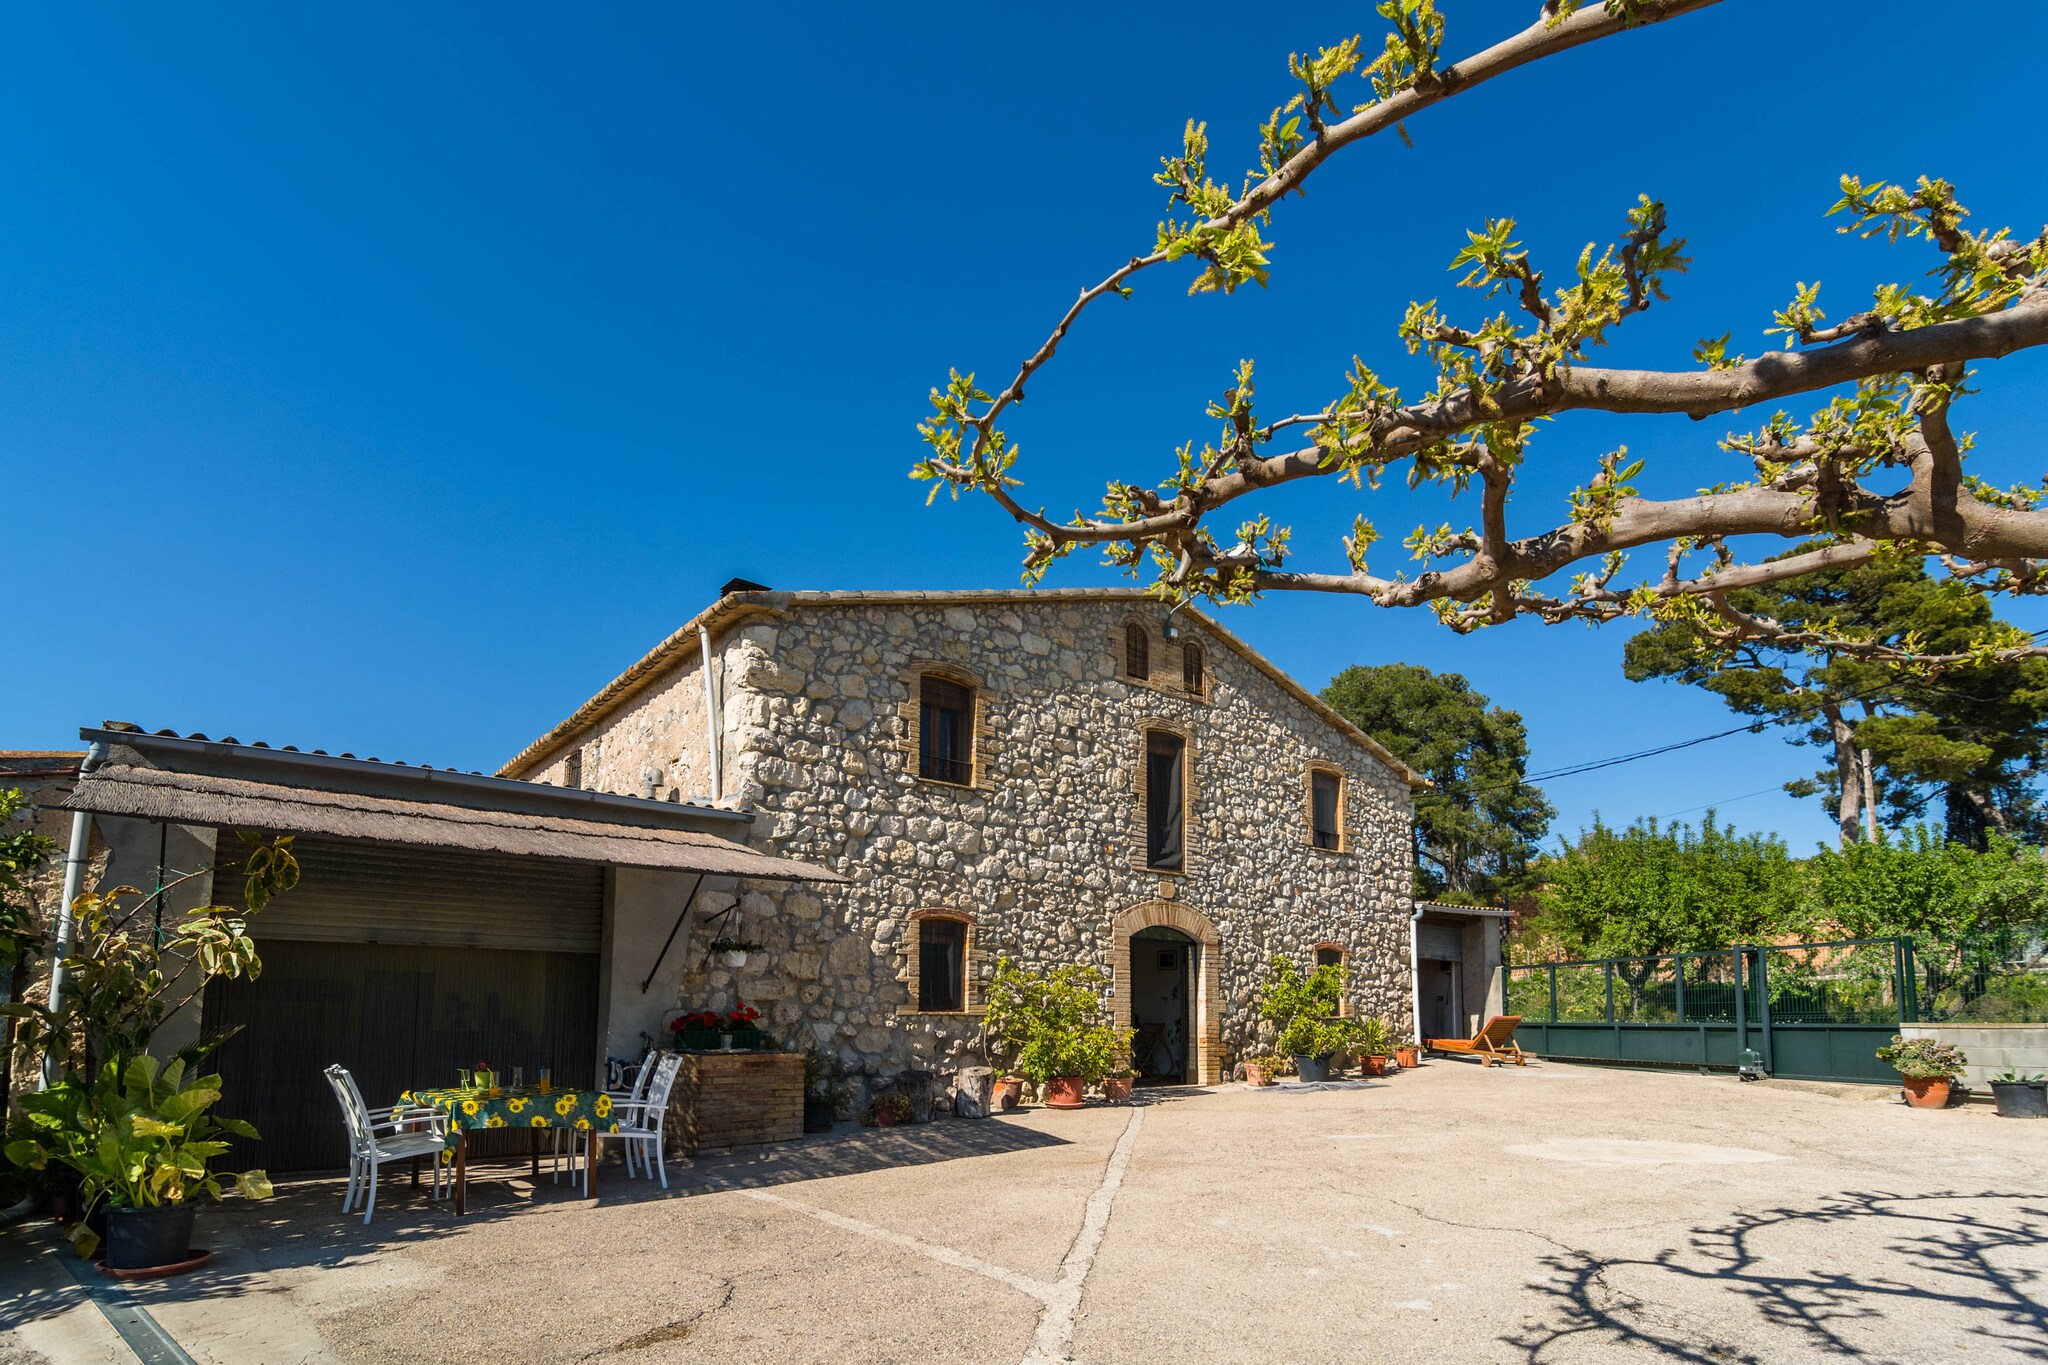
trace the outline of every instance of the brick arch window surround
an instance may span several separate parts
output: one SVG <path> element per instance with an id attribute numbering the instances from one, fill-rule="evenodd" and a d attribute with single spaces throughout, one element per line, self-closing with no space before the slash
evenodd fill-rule
<path id="1" fill-rule="evenodd" d="M 912 999 L 906 1013 L 970 1013 L 979 1009 L 974 950 L 975 925 L 972 915 L 948 908 L 935 908 L 914 912 L 906 939 L 907 970 L 904 974 Z"/>
<path id="2" fill-rule="evenodd" d="M 1146 870 L 1184 875 L 1188 867 L 1188 845 L 1196 787 L 1193 742 L 1183 726 L 1149 718 L 1139 723 L 1134 789 L 1137 796 L 1133 864 Z"/>
<path id="3" fill-rule="evenodd" d="M 900 720 L 896 743 L 907 771 L 922 781 L 950 787 L 985 788 L 993 782 L 992 758 L 998 746 L 992 738 L 988 715 L 994 694 L 974 674 L 956 664 L 934 660 L 916 660 L 901 671 Z"/>
<path id="4" fill-rule="evenodd" d="M 1308 843 L 1314 848 L 1323 852 L 1341 853 L 1349 851 L 1349 842 L 1345 837 L 1346 808 L 1348 795 L 1345 775 L 1341 769 L 1325 763 L 1310 763 L 1306 768 L 1304 782 L 1304 810 Z"/>
<path id="5" fill-rule="evenodd" d="M 971 786 L 974 763 L 973 689 L 949 678 L 926 672 L 919 678 L 919 775 L 925 779 Z"/>

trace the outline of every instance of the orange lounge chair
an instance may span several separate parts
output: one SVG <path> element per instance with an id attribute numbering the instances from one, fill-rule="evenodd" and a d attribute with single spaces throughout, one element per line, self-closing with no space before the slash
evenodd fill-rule
<path id="1" fill-rule="evenodd" d="M 1522 1016 L 1494 1016 L 1478 1035 L 1470 1039 L 1431 1038 L 1423 1040 L 1425 1049 L 1477 1055 L 1485 1067 L 1512 1059 L 1516 1065 L 1525 1065 L 1527 1057 L 1512 1038 L 1521 1020 Z"/>

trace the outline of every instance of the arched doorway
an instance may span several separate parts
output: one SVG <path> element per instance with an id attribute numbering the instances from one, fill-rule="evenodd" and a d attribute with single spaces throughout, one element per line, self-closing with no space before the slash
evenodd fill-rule
<path id="1" fill-rule="evenodd" d="M 1180 930 L 1162 925 L 1137 930 L 1130 938 L 1128 970 L 1130 987 L 1133 1066 L 1139 1071 L 1138 1084 L 1188 1084 L 1195 1073 L 1195 1012 L 1200 945 Z"/>
<path id="2" fill-rule="evenodd" d="M 1135 1029 L 1134 1060 L 1151 1082 L 1213 1084 L 1221 1081 L 1220 1017 L 1220 936 L 1205 916 L 1173 902 L 1155 900 L 1119 913 L 1112 924 L 1113 1012 L 1118 1026 Z"/>

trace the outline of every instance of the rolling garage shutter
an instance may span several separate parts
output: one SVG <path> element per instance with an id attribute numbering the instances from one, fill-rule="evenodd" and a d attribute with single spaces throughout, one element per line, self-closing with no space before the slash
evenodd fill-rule
<path id="1" fill-rule="evenodd" d="M 250 920 L 255 939 L 510 949 L 596 954 L 601 948 L 605 869 L 594 865 L 394 846 L 301 838 L 292 845 L 301 867 L 301 883 Z M 242 906 L 238 839 L 223 830 L 213 897 L 218 904 Z"/>
<path id="2" fill-rule="evenodd" d="M 486 1061 L 505 1068 L 551 1066 L 559 1083 L 585 1087 L 596 1079 L 604 869 L 588 864 L 301 838 L 293 846 L 301 867 L 301 882 L 249 921 L 265 965 L 258 978 L 215 982 L 203 993 L 202 1027 L 232 1034 L 215 1056 L 229 1101 L 222 1110 L 255 1123 L 262 1140 L 234 1142 L 236 1161 L 277 1171 L 333 1169 L 347 1160 L 340 1115 L 321 1073 L 329 1062 L 348 1066 L 371 1106 L 391 1104 L 406 1087 L 453 1081 L 455 1069 Z M 213 891 L 216 903 L 241 907 L 240 840 L 222 830 Z M 477 1154 L 523 1151 L 527 1136 L 478 1135 Z"/>
<path id="3" fill-rule="evenodd" d="M 1417 923 L 1417 956 L 1424 958 L 1455 962 L 1462 960 L 1462 930 L 1460 925 L 1422 921 Z"/>

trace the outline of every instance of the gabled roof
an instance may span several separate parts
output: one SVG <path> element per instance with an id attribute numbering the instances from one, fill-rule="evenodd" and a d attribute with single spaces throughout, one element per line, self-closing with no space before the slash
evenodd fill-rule
<path id="1" fill-rule="evenodd" d="M 986 606 L 1012 604 L 1033 606 L 1062 602 L 1159 603 L 1159 599 L 1142 588 L 1092 588 L 1084 589 L 1040 589 L 856 591 L 737 591 L 728 593 L 695 615 L 566 718 L 499 768 L 499 776 L 513 778 L 536 769 L 579 736 L 589 732 L 664 675 L 698 654 L 700 627 L 715 636 L 746 618 L 809 608 L 844 606 Z M 1372 738 L 1242 640 L 1191 605 L 1179 609 L 1326 722 L 1373 755 L 1412 788 L 1426 788 L 1430 783 Z"/>

